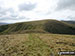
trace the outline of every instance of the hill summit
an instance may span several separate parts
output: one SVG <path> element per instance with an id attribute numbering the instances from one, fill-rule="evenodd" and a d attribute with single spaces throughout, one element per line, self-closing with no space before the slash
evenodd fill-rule
<path id="1" fill-rule="evenodd" d="M 48 33 L 61 34 L 75 34 L 75 27 L 73 25 L 69 25 L 69 24 L 61 21 L 53 20 L 41 20 L 39 21 L 24 22 L 11 24 L 0 26 L 0 34 L 12 34 L 25 33 Z"/>

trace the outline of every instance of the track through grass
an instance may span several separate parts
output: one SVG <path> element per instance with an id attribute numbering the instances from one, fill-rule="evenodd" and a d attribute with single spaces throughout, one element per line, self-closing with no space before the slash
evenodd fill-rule
<path id="1" fill-rule="evenodd" d="M 36 34 L 30 34 L 28 35 L 28 40 L 27 41 L 23 41 L 15 45 L 9 46 L 9 44 L 8 43 L 11 42 L 11 39 L 10 39 L 11 37 L 9 38 L 8 37 L 2 38 L 3 42 L 0 40 L 0 43 L 2 44 L 0 45 L 1 49 L 0 49 L 0 56 L 50 56 L 52 53 L 50 46 L 46 44 L 44 41 L 41 40 L 39 37 L 39 36 L 36 35 Z M 3 45 L 1 46 L 1 45 Z"/>

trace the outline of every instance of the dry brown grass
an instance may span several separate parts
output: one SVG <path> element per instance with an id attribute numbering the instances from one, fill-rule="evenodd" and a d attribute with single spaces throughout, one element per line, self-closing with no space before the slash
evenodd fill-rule
<path id="1" fill-rule="evenodd" d="M 53 34 L 45 34 L 39 33 L 41 34 L 37 33 L 38 34 L 19 34 L 5 35 L 0 35 L 0 56 L 6 54 L 9 56 L 25 56 L 23 55 L 22 54 L 24 54 L 28 56 L 36 56 L 40 55 L 41 56 L 46 56 L 44 55 L 49 56 L 50 53 L 52 53 L 56 56 L 58 56 L 59 49 L 60 47 L 61 51 L 74 51 L 75 49 L 75 35 L 67 35 Z M 12 48 L 10 52 L 9 50 L 8 52 L 10 54 L 11 52 L 12 54 L 10 55 L 8 55 L 6 51 L 5 53 L 5 50 L 10 49 L 10 47 L 12 47 L 17 48 L 16 50 L 15 48 L 16 52 L 15 54 L 13 53 L 12 53 L 12 50 L 15 50 L 13 49 Z M 23 50 L 24 45 L 26 49 L 27 48 L 25 52 L 24 48 Z M 20 51 L 18 51 L 17 50 L 17 49 L 20 50 L 23 49 L 22 52 Z M 20 52 L 21 52 L 21 55 L 19 54 L 19 55 L 16 53 Z M 31 54 L 26 54 L 28 53 L 33 53 Z"/>

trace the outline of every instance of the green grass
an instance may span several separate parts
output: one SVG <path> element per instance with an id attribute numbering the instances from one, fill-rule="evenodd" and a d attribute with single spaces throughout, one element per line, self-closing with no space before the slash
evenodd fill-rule
<path id="1" fill-rule="evenodd" d="M 74 51 L 75 49 L 75 35 L 66 35 L 54 34 L 50 34 L 46 33 L 48 34 L 44 33 L 31 33 L 27 34 L 19 34 L 5 35 L 0 35 L 0 56 L 49 56 L 53 55 L 58 56 L 59 49 L 60 47 L 61 51 Z M 70 55 L 69 55 L 67 56 L 72 56 Z"/>

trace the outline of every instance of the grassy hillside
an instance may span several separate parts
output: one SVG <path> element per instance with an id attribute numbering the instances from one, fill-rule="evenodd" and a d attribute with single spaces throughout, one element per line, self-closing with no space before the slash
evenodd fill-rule
<path id="1" fill-rule="evenodd" d="M 62 21 L 70 24 L 75 24 L 75 21 Z"/>
<path id="2" fill-rule="evenodd" d="M 58 53 L 60 50 L 61 48 L 61 51 L 74 51 L 75 49 L 75 35 L 64 35 L 54 34 L 50 34 L 38 33 L 40 34 L 36 33 L 35 34 L 33 33 L 31 34 L 21 34 L 7 35 L 0 35 L 0 56 L 59 56 Z M 70 56 L 72 55 L 67 55 L 69 56 Z M 66 55 L 62 55 L 65 56 L 66 56 Z"/>
<path id="3" fill-rule="evenodd" d="M 60 50 L 63 51 L 74 51 L 75 49 L 75 26 L 74 26 L 70 24 L 65 23 L 65 22 L 54 20 L 40 20 L 42 21 L 37 21 L 25 22 L 12 24 L 0 26 L 0 35 L 1 33 L 0 38 L 0 56 L 59 56 L 58 53 Z M 70 35 L 71 33 L 73 35 Z M 70 56 L 72 55 L 67 55 Z M 67 35 L 68 33 L 69 35 Z"/>
<path id="4" fill-rule="evenodd" d="M 18 23 L 6 25 L 0 26 L 0 34 L 8 34 L 15 33 L 13 34 L 18 33 L 49 33 L 62 34 L 75 34 L 75 27 L 73 27 L 73 26 L 63 22 L 55 20 L 40 20 L 42 21 L 38 21 L 26 22 Z"/>

